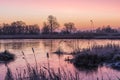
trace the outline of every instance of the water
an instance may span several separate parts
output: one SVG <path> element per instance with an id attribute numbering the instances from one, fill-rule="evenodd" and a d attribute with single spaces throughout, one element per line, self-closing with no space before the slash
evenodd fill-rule
<path id="1" fill-rule="evenodd" d="M 69 55 L 62 55 L 60 56 L 53 53 L 59 49 L 66 53 L 69 53 L 78 48 L 78 47 L 82 49 L 82 48 L 86 48 L 95 45 L 104 45 L 109 43 L 114 44 L 120 44 L 120 40 L 93 40 L 95 39 L 89 40 L 86 39 L 78 40 L 73 39 L 75 40 L 70 39 L 68 40 L 64 39 L 50 40 L 42 39 L 44 40 L 38 39 L 24 39 L 26 40 L 20 39 L 15 39 L 13 40 L 9 39 L 7 40 L 0 40 L 0 51 L 8 50 L 16 55 L 16 57 L 15 61 L 9 63 L 8 65 L 9 67 L 12 71 L 14 74 L 16 71 L 16 69 L 23 70 L 26 66 L 25 60 L 23 58 L 22 51 L 24 52 L 28 62 L 32 65 L 35 65 L 35 60 L 34 55 L 32 51 L 32 48 L 34 48 L 35 53 L 38 65 L 46 66 L 48 62 L 47 60 L 46 53 L 48 52 L 50 55 L 50 67 L 53 67 L 55 69 L 62 67 L 72 72 L 77 71 L 75 70 L 79 71 L 80 74 L 82 79 L 85 80 L 94 80 L 97 76 L 100 79 L 102 79 L 102 76 L 105 80 L 108 79 L 110 77 L 112 79 L 116 79 L 116 76 L 120 76 L 120 71 L 116 70 L 106 67 L 100 67 L 92 71 L 81 69 L 77 70 L 79 69 L 75 68 L 73 64 L 69 63 L 64 61 L 67 56 L 73 57 Z M 6 72 L 6 68 L 4 64 L 0 64 L 0 80 L 4 80 L 4 79 Z"/>

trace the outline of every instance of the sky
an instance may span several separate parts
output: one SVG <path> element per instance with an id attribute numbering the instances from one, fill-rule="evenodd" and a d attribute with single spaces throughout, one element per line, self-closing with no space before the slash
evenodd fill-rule
<path id="1" fill-rule="evenodd" d="M 100 27 L 108 25 L 110 25 L 114 27 L 120 27 L 120 0 L 0 0 L 0 24 L 5 23 L 10 23 L 14 21 L 19 21 L 21 20 L 27 23 L 28 24 L 36 24 L 40 25 L 40 27 L 42 26 L 43 22 L 47 20 L 48 15 L 52 15 L 56 17 L 59 23 L 60 23 L 62 27 L 64 23 L 71 22 L 75 23 L 75 25 L 77 28 L 84 29 L 89 29 L 93 28 L 90 21 L 92 20 L 95 27 Z"/>

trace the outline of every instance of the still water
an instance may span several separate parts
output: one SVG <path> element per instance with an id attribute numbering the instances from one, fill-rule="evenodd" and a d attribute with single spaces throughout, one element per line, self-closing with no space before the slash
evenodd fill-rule
<path id="1" fill-rule="evenodd" d="M 69 71 L 73 72 L 77 70 L 81 76 L 81 79 L 84 80 L 96 80 L 96 76 L 97 77 L 100 79 L 102 79 L 102 77 L 106 80 L 106 79 L 111 78 L 111 80 L 113 80 L 117 78 L 116 76 L 120 76 L 120 71 L 118 70 L 112 69 L 108 67 L 101 67 L 92 71 L 85 70 L 83 69 L 79 69 L 75 68 L 73 64 L 66 62 L 65 63 L 65 58 L 69 57 L 73 57 L 69 55 L 62 55 L 60 56 L 54 53 L 55 52 L 59 49 L 66 53 L 69 53 L 78 48 L 82 49 L 85 48 L 95 45 L 104 45 L 109 43 L 114 44 L 120 44 L 120 40 L 97 40 L 91 39 L 93 40 L 83 39 L 73 39 L 75 40 L 69 39 L 57 39 L 52 40 L 48 39 L 17 39 L 11 40 L 13 39 L 10 39 L 6 40 L 0 40 L 0 52 L 6 50 L 7 50 L 15 54 L 16 56 L 15 60 L 14 61 L 9 63 L 8 65 L 12 72 L 15 73 L 16 73 L 16 69 L 22 70 L 26 67 L 26 63 L 23 57 L 22 51 L 24 52 L 27 60 L 31 65 L 35 65 L 35 60 L 34 55 L 32 49 L 33 47 L 34 49 L 38 65 L 46 66 L 48 61 L 47 60 L 46 53 L 49 53 L 50 55 L 49 62 L 50 60 L 50 67 L 54 68 L 55 69 L 60 68 L 58 67 L 62 67 L 66 70 L 70 70 Z M 4 64 L 0 64 L 0 80 L 4 80 L 5 75 L 7 70 Z"/>

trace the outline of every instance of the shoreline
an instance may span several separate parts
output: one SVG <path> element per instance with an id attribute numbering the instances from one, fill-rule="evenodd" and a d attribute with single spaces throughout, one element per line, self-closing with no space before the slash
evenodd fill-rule
<path id="1" fill-rule="evenodd" d="M 76 34 L 72 35 L 0 35 L 0 39 L 120 39 L 120 36 L 89 36 L 83 35 L 85 36 L 79 35 L 74 35 Z"/>

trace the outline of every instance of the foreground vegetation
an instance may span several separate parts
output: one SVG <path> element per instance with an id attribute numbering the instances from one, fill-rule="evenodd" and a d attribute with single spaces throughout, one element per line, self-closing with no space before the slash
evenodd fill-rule
<path id="1" fill-rule="evenodd" d="M 9 67 L 7 70 L 8 70 L 6 75 L 5 80 L 80 80 L 80 77 L 78 73 L 76 72 L 74 75 L 73 73 L 69 71 L 67 72 L 63 69 L 58 68 L 58 70 L 55 70 L 51 68 L 41 67 L 39 68 L 27 66 L 26 70 L 25 68 L 23 72 L 19 72 L 19 71 L 18 69 L 18 74 L 17 72 L 14 77 L 14 74 L 10 71 Z"/>
<path id="2" fill-rule="evenodd" d="M 74 73 L 72 71 L 66 70 L 62 68 L 55 69 L 50 67 L 49 58 L 49 53 L 46 54 L 47 60 L 48 60 L 48 64 L 49 65 L 45 66 L 40 65 L 39 68 L 36 60 L 36 56 L 34 52 L 34 50 L 32 47 L 33 55 L 34 53 L 35 64 L 36 62 L 35 66 L 29 64 L 24 53 L 25 52 L 22 52 L 23 56 L 24 61 L 25 59 L 26 64 L 26 68 L 21 71 L 22 70 L 16 69 L 16 73 L 14 75 L 11 70 L 6 63 L 5 65 L 7 69 L 7 72 L 5 78 L 5 80 L 79 80 L 81 79 L 79 74 L 76 70 Z"/>
<path id="3" fill-rule="evenodd" d="M 58 69 L 51 68 L 49 61 L 49 53 L 46 54 L 47 60 L 48 60 L 48 64 L 45 66 L 41 66 L 43 65 L 38 66 L 36 59 L 36 56 L 34 52 L 35 52 L 33 48 L 32 49 L 34 55 L 35 63 L 35 67 L 34 65 L 30 65 L 26 58 L 25 54 L 23 53 L 25 52 L 22 52 L 23 56 L 23 60 L 24 59 L 26 63 L 26 68 L 25 66 L 22 70 L 17 68 L 15 73 L 14 74 L 6 63 L 5 65 L 7 69 L 7 72 L 5 78 L 5 80 L 84 80 L 82 76 L 80 75 L 79 71 L 73 71 L 66 69 L 65 69 L 61 67 L 57 68 Z M 105 46 L 94 46 L 91 48 L 81 50 L 83 51 L 78 51 L 81 53 L 77 54 L 79 53 L 74 53 L 75 56 L 74 57 L 73 61 L 74 65 L 75 65 L 80 68 L 82 65 L 82 70 L 86 68 L 87 70 L 96 69 L 96 66 L 100 65 L 99 64 L 119 61 L 120 59 L 117 55 L 120 50 L 119 51 L 120 46 L 118 45 L 109 45 L 109 44 Z M 102 78 L 104 77 L 100 78 L 96 77 L 98 76 L 94 76 L 95 78 L 95 80 L 110 80 L 112 79 L 109 76 L 108 79 L 104 78 L 106 79 Z M 120 80 L 120 79 L 117 75 L 116 78 L 116 80 Z M 106 54 L 107 53 L 109 54 Z"/>
<path id="4" fill-rule="evenodd" d="M 120 63 L 119 65 L 120 61 L 120 45 L 114 44 L 109 44 L 105 45 L 95 45 L 89 48 L 84 49 L 73 52 L 72 54 L 74 54 L 74 58 L 71 60 L 76 67 L 83 67 L 88 69 L 88 68 L 92 69 L 93 67 L 93 69 L 100 66 L 106 65 L 108 66 L 109 64 L 109 67 L 113 67 L 115 68 L 115 67 L 120 69 Z"/>
<path id="5" fill-rule="evenodd" d="M 15 70 L 18 71 L 14 74 L 13 74 L 8 66 L 7 67 L 7 72 L 5 78 L 5 80 L 84 80 L 84 77 L 79 74 L 79 72 L 75 71 L 76 72 L 72 72 L 72 71 L 61 68 L 55 69 L 47 67 L 44 67 L 42 66 L 38 68 L 29 66 L 27 66 L 27 68 L 22 71 L 18 69 Z M 96 77 L 98 76 L 94 76 L 95 78 L 93 79 L 98 80 L 110 80 L 112 79 L 109 77 L 106 79 L 106 78 L 104 79 L 103 77 L 101 78 Z M 119 75 L 118 77 L 117 75 L 115 80 L 120 80 Z"/>
<path id="6" fill-rule="evenodd" d="M 0 62 L 5 63 L 12 61 L 15 59 L 15 55 L 6 50 L 5 51 L 0 53 Z"/>

